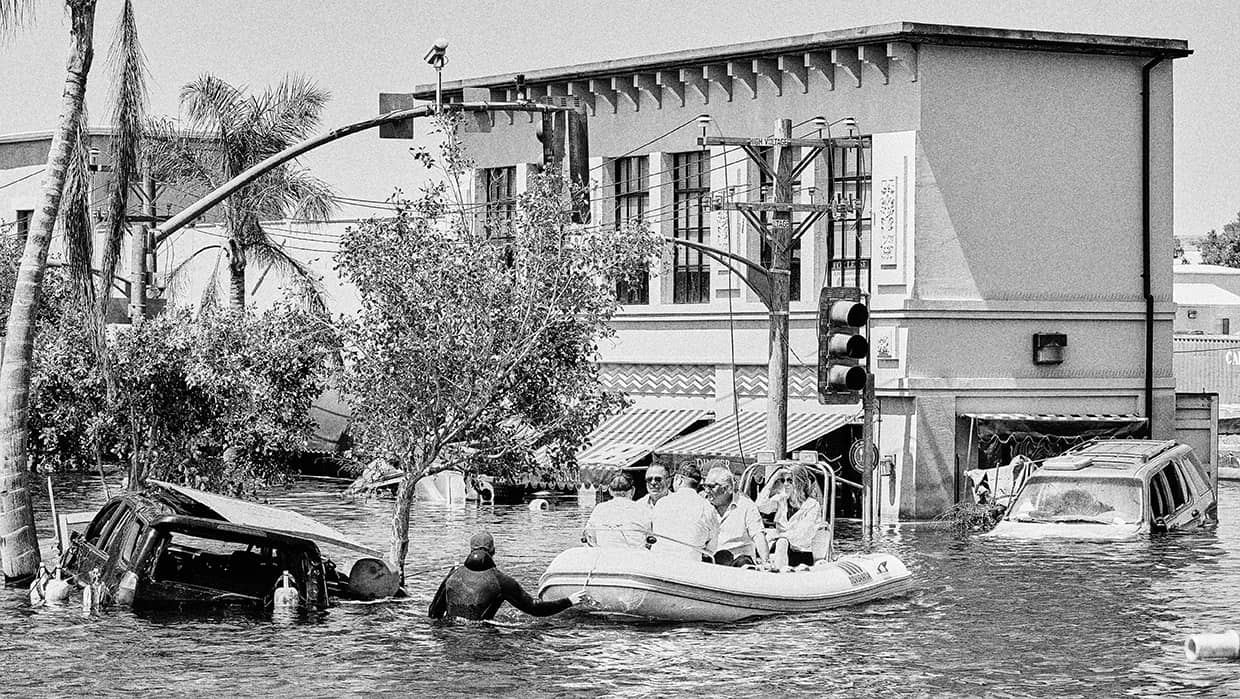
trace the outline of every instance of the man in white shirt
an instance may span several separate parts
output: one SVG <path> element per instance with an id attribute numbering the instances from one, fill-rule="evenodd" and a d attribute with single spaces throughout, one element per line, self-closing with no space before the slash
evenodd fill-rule
<path id="1" fill-rule="evenodd" d="M 656 503 L 670 492 L 671 480 L 668 470 L 665 466 L 655 464 L 648 467 L 645 473 L 645 481 L 648 493 L 637 501 L 647 508 L 652 511 Z"/>
<path id="2" fill-rule="evenodd" d="M 583 542 L 597 547 L 623 547 L 644 548 L 646 537 L 650 527 L 650 509 L 632 499 L 635 489 L 631 478 L 623 472 L 612 478 L 608 487 L 612 499 L 595 506 L 587 522 L 583 536 Z"/>
<path id="3" fill-rule="evenodd" d="M 766 563 L 769 550 L 760 513 L 754 501 L 736 490 L 736 478 L 730 467 L 723 460 L 717 460 L 707 473 L 703 486 L 703 492 L 715 507 L 721 518 L 715 562 L 719 564 L 737 566 Z"/>
<path id="4" fill-rule="evenodd" d="M 719 532 L 720 518 L 714 506 L 696 491 L 701 478 L 700 469 L 695 461 L 686 461 L 679 465 L 674 481 L 675 491 L 658 500 L 653 510 L 651 528 L 656 541 L 651 547 L 652 552 L 663 553 L 691 560 L 699 560 L 713 556 Z"/>

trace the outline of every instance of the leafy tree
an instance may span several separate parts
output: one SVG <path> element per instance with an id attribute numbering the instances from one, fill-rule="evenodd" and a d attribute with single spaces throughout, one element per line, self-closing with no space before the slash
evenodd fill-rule
<path id="1" fill-rule="evenodd" d="M 33 215 L 10 306 L 0 367 L 0 492 L 5 494 L 0 504 L 0 567 L 6 579 L 22 580 L 34 576 L 39 564 L 39 551 L 29 493 L 27 453 L 28 439 L 27 419 L 31 386 L 30 363 L 34 339 L 35 321 L 53 227 L 59 215 L 76 132 L 83 121 L 85 91 L 93 58 L 96 0 L 65 0 L 70 36 L 67 69 L 58 124 L 53 133 L 48 158 L 40 188 L 40 199 Z M 0 35 L 21 22 L 32 4 L 29 0 L 0 0 Z M 140 89 L 120 77 L 122 90 Z M 132 21 L 132 8 L 127 0 L 122 9 Z M 135 33 L 125 33 L 122 42 L 137 38 Z"/>
<path id="2" fill-rule="evenodd" d="M 319 124 L 321 111 L 330 96 L 305 78 L 289 78 L 253 97 L 213 75 L 203 75 L 182 87 L 180 101 L 187 120 L 183 128 L 168 120 L 156 120 L 148 126 L 148 151 L 158 178 L 194 191 L 212 191 L 251 166 L 308 137 Z M 331 187 L 302 169 L 286 165 L 276 168 L 224 200 L 223 223 L 227 239 L 222 245 L 211 245 L 194 252 L 173 271 L 174 279 L 197 255 L 216 250 L 218 260 L 227 259 L 229 304 L 235 311 L 246 307 L 245 274 L 250 261 L 268 265 L 288 277 L 312 309 L 324 310 L 325 303 L 319 278 L 305 265 L 274 242 L 260 222 L 292 216 L 321 220 L 329 218 L 335 206 Z M 205 292 L 207 304 L 214 302 L 220 288 L 214 277 Z"/>
<path id="3" fill-rule="evenodd" d="M 405 471 L 394 506 L 389 554 L 390 565 L 403 572 L 414 486 L 419 479 L 449 468 L 505 474 L 530 471 L 533 452 L 544 446 L 554 459 L 581 444 L 602 417 L 621 406 L 622 396 L 604 391 L 598 380 L 596 339 L 610 333 L 607 324 L 617 307 L 616 281 L 646 269 L 659 243 L 644 227 L 574 232 L 568 224 L 560 178 L 533 177 L 529 191 L 520 197 L 509 235 L 468 228 L 447 202 L 446 185 L 431 186 L 418 200 L 402 202 L 394 218 L 368 220 L 343 235 L 337 261 L 341 274 L 359 290 L 362 310 L 346 326 L 345 392 L 353 404 L 356 450 L 363 459 L 381 458 Z"/>
<path id="4" fill-rule="evenodd" d="M 1222 235 L 1213 230 L 1209 231 L 1201 241 L 1200 248 L 1203 264 L 1240 267 L 1240 214 L 1237 214 L 1237 219 L 1224 225 Z"/>
<path id="5" fill-rule="evenodd" d="M 323 390 L 339 349 L 337 334 L 325 316 L 283 303 L 260 314 L 212 308 L 195 320 L 185 308 L 169 312 L 121 333 L 117 339 L 114 360 L 120 386 L 112 413 L 125 416 L 132 427 L 120 448 L 136 452 L 147 472 L 138 475 L 166 479 L 212 490 L 242 495 L 283 478 L 288 454 L 304 448 L 315 427 L 309 413 L 310 404 Z"/>

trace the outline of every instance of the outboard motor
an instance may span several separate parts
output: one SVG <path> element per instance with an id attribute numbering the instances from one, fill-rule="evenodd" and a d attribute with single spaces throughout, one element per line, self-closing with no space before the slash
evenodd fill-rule
<path id="1" fill-rule="evenodd" d="M 300 602 L 300 594 L 293 578 L 286 569 L 282 574 L 273 595 L 273 604 L 275 608 L 293 609 L 299 606 Z"/>

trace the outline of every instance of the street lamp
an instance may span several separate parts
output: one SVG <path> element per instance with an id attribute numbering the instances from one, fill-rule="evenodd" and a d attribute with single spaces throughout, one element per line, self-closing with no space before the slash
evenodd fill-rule
<path id="1" fill-rule="evenodd" d="M 442 111 L 442 70 L 447 61 L 446 54 L 448 43 L 446 39 L 441 37 L 436 40 L 434 44 L 424 57 L 424 60 L 430 65 L 436 69 L 437 73 L 436 102 L 437 110 Z"/>

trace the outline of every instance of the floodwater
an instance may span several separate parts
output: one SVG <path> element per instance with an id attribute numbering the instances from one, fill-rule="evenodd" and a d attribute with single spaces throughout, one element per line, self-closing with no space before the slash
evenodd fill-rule
<path id="1" fill-rule="evenodd" d="M 531 619 L 505 606 L 495 623 L 431 623 L 424 610 L 446 568 L 463 557 L 467 536 L 483 526 L 495 534 L 500 565 L 531 589 L 553 555 L 576 542 L 587 513 L 572 500 L 557 501 L 552 511 L 532 512 L 523 507 L 416 508 L 409 565 L 413 602 L 341 606 L 313 619 L 281 622 L 227 613 L 191 616 L 140 614 L 116 610 L 84 618 L 77 607 L 29 609 L 22 590 L 0 590 L 0 688 L 17 695 L 333 696 L 384 693 L 395 695 L 737 695 L 801 694 L 847 696 L 1240 696 L 1240 662 L 1189 662 L 1181 647 L 1188 633 L 1240 626 L 1240 484 L 1223 483 L 1218 531 L 1164 536 L 1132 543 L 998 543 L 919 524 L 884 530 L 873 547 L 902 556 L 920 583 L 913 595 L 854 608 L 722 625 L 621 621 L 568 612 L 548 619 Z M 269 493 L 269 501 L 319 518 L 384 549 L 390 500 L 341 501 L 336 485 L 306 481 L 287 491 Z M 60 510 L 95 507 L 103 500 L 96 481 L 67 481 L 57 486 Z M 843 549 L 860 549 L 854 534 L 843 532 Z M 41 534 L 50 547 L 50 523 Z"/>

